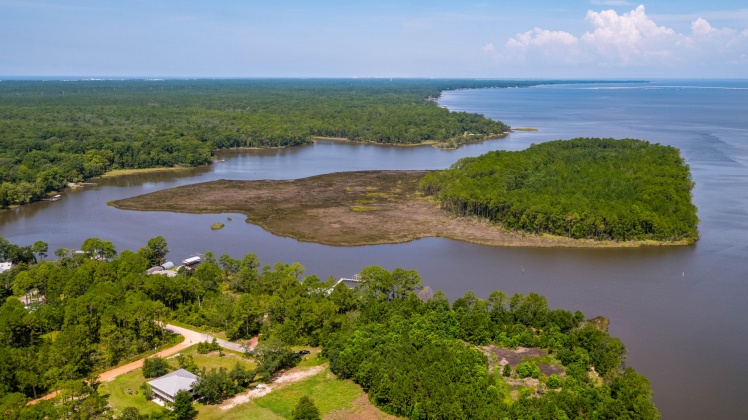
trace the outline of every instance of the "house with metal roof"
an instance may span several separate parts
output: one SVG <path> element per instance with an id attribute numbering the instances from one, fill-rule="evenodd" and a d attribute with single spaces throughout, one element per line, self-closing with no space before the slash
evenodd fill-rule
<path id="1" fill-rule="evenodd" d="M 199 378 L 192 373 L 184 369 L 179 369 L 175 371 L 148 382 L 151 387 L 155 398 L 158 398 L 163 401 L 173 403 L 176 395 L 179 391 L 187 391 L 193 393 L 192 388 Z"/>

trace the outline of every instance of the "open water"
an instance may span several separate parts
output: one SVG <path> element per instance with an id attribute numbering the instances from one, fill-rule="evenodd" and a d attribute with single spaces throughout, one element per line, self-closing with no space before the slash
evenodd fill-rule
<path id="1" fill-rule="evenodd" d="M 349 276 L 368 265 L 418 269 L 426 284 L 455 298 L 470 290 L 485 298 L 493 289 L 524 293 L 534 291 L 547 296 L 551 306 L 584 311 L 588 317 L 602 315 L 611 319 L 610 333 L 623 339 L 629 351 L 628 364 L 650 378 L 655 394 L 654 400 L 665 419 L 748 418 L 748 408 L 742 400 L 748 389 L 748 196 L 748 80 L 701 81 L 697 80 L 670 80 L 633 84 L 559 85 L 517 89 L 489 89 L 446 92 L 438 103 L 453 110 L 483 113 L 515 127 L 535 127 L 538 132 L 516 132 L 505 138 L 469 145 L 452 152 L 426 147 L 392 147 L 324 142 L 298 148 L 221 153 L 226 162 L 178 173 L 149 174 L 101 181 L 95 186 L 63 194 L 63 200 L 52 203 L 43 202 L 0 213 L 0 235 L 14 243 L 30 244 L 39 239 L 49 243 L 51 251 L 61 247 L 77 249 L 88 236 L 114 241 L 119 250 L 141 248 L 149 238 L 162 234 L 169 242 L 170 259 L 177 261 L 209 250 L 238 257 L 253 251 L 266 263 L 298 261 L 321 278 Z M 442 169 L 464 156 L 476 156 L 491 150 L 521 150 L 534 143 L 581 136 L 636 138 L 677 146 L 690 164 L 695 185 L 694 200 L 699 209 L 701 238 L 695 246 L 633 249 L 567 249 L 495 248 L 436 238 L 424 239 L 404 244 L 344 248 L 305 243 L 272 235 L 258 227 L 245 223 L 242 215 L 198 215 L 118 210 L 105 205 L 109 201 L 185 184 L 221 179 L 290 179 L 337 171 L 376 169 Z M 227 223 L 223 230 L 210 231 L 213 222 Z"/>

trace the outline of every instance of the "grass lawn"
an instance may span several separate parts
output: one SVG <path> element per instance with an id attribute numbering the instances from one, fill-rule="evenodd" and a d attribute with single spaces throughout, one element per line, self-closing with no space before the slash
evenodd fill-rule
<path id="1" fill-rule="evenodd" d="M 354 402 L 364 394 L 360 387 L 352 382 L 337 379 L 328 369 L 324 369 L 321 373 L 298 382 L 286 385 L 265 396 L 225 411 L 219 409 L 218 405 L 208 406 L 198 403 L 194 403 L 199 412 L 198 419 L 219 419 L 223 420 L 254 419 L 279 419 L 290 418 L 294 408 L 303 394 L 311 397 L 322 415 L 338 410 L 354 410 Z M 116 415 L 128 407 L 135 407 L 143 414 L 149 414 L 161 411 L 162 407 L 145 399 L 139 389 L 146 380 L 140 369 L 120 376 L 111 382 L 102 383 L 99 389 L 100 394 L 107 395 Z M 237 362 L 249 369 L 254 369 L 255 365 L 250 361 L 234 355 L 218 356 L 217 351 L 203 355 L 196 353 L 196 347 L 192 346 L 182 351 L 191 355 L 199 368 L 225 368 L 230 371 Z M 325 360 L 319 357 L 319 349 L 307 347 L 312 353 L 304 356 L 298 366 L 302 368 L 308 368 L 324 364 Z M 177 367 L 176 358 L 170 358 L 169 363 L 173 368 Z"/>
<path id="2" fill-rule="evenodd" d="M 146 380 L 143 376 L 141 370 L 139 369 L 117 377 L 114 381 L 102 383 L 98 390 L 99 394 L 104 395 L 108 395 L 109 402 L 114 409 L 116 413 L 120 413 L 124 408 L 131 407 L 135 407 L 143 414 L 149 414 L 161 411 L 162 407 L 153 402 L 146 400 L 139 389 Z M 125 393 L 128 388 L 132 394 Z"/>
<path id="3" fill-rule="evenodd" d="M 199 411 L 198 419 L 203 420 L 222 419 L 278 419 L 291 418 L 293 410 L 301 397 L 306 395 L 313 399 L 322 416 L 336 410 L 348 410 L 353 408 L 353 402 L 364 394 L 359 386 L 350 381 L 338 379 L 326 368 L 320 373 L 304 380 L 274 390 L 268 395 L 238 406 L 226 411 L 221 410 L 216 406 L 204 406 L 200 404 L 195 405 Z"/>
<path id="4" fill-rule="evenodd" d="M 200 369 L 204 368 L 209 371 L 213 368 L 218 369 L 222 367 L 230 371 L 238 363 L 247 369 L 255 369 L 256 365 L 251 361 L 242 357 L 239 353 L 224 349 L 221 350 L 227 355 L 219 356 L 219 353 L 215 351 L 207 354 L 199 354 L 196 350 L 196 346 L 192 346 L 180 352 L 184 354 L 190 354 L 198 367 Z M 176 369 L 178 365 L 175 357 L 169 359 L 169 363 Z"/>
<path id="5" fill-rule="evenodd" d="M 350 381 L 337 379 L 329 370 L 326 369 L 320 373 L 304 380 L 274 391 L 267 395 L 256 400 L 255 403 L 260 407 L 266 408 L 283 417 L 290 418 L 295 407 L 302 396 L 307 395 L 312 399 L 322 415 L 335 410 L 348 409 L 352 408 L 352 402 L 364 394 L 362 388 Z"/>

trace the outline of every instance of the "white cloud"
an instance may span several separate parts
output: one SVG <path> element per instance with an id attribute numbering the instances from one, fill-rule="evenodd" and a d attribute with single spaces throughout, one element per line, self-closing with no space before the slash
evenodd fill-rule
<path id="1" fill-rule="evenodd" d="M 716 30 L 709 24 L 709 22 L 702 18 L 698 18 L 692 22 L 691 27 L 693 35 L 708 35 Z"/>
<path id="2" fill-rule="evenodd" d="M 493 52 L 495 51 L 495 47 L 493 43 L 486 43 L 482 48 L 483 51 L 486 52 Z"/>
<path id="3" fill-rule="evenodd" d="M 504 51 L 493 50 L 485 52 L 503 59 L 543 65 L 563 63 L 570 66 L 593 66 L 624 69 L 629 68 L 673 68 L 679 66 L 720 62 L 748 62 L 748 29 L 741 31 L 729 28 L 714 28 L 705 18 L 697 18 L 691 22 L 691 33 L 682 34 L 669 27 L 659 25 L 647 15 L 644 6 L 640 5 L 629 12 L 620 14 L 613 10 L 588 11 L 584 19 L 590 28 L 579 36 L 566 31 L 537 28 L 514 36 L 506 41 Z"/>

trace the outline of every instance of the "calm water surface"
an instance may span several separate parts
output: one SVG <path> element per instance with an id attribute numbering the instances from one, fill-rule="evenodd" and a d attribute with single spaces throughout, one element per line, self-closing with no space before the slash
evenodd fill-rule
<path id="1" fill-rule="evenodd" d="M 321 277 L 351 275 L 367 264 L 417 269 L 430 287 L 443 290 L 454 298 L 471 289 L 485 297 L 493 289 L 525 293 L 533 291 L 546 295 L 552 307 L 583 310 L 588 317 L 603 315 L 611 318 L 611 333 L 623 339 L 629 351 L 628 364 L 651 379 L 657 405 L 665 419 L 747 418 L 748 410 L 742 400 L 748 389 L 748 325 L 746 321 L 748 292 L 748 118 L 748 81 L 666 81 L 632 85 L 578 85 L 446 92 L 438 103 L 451 109 L 482 113 L 517 127 L 536 127 L 539 132 L 517 132 L 503 139 L 466 146 L 454 152 L 426 147 L 390 147 L 323 142 L 298 148 L 224 153 L 225 162 L 179 173 L 154 174 L 100 181 L 96 187 L 65 193 L 62 202 L 40 203 L 0 213 L 0 235 L 17 244 L 30 244 L 39 239 L 48 242 L 51 248 L 78 248 L 88 236 L 112 240 L 120 250 L 141 248 L 151 236 L 161 235 L 168 239 L 171 260 L 180 260 L 199 252 L 229 253 L 237 258 L 254 251 L 264 263 L 301 261 L 307 272 Z M 699 209 L 701 240 L 692 247 L 603 250 L 493 248 L 434 238 L 404 244 L 343 248 L 304 243 L 272 235 L 243 221 L 242 215 L 195 215 L 115 210 L 105 202 L 181 185 L 220 179 L 290 179 L 337 171 L 376 169 L 441 169 L 466 156 L 476 156 L 491 150 L 521 150 L 533 143 L 580 136 L 639 138 L 679 147 L 691 166 L 695 183 L 694 200 Z M 211 231 L 210 224 L 220 221 L 227 224 L 223 230 Z"/>

